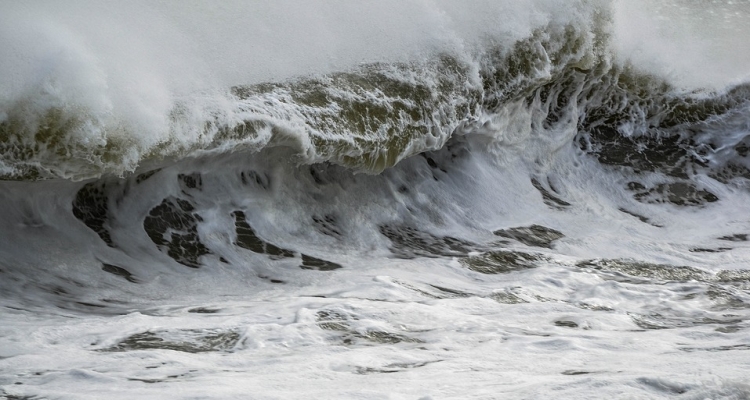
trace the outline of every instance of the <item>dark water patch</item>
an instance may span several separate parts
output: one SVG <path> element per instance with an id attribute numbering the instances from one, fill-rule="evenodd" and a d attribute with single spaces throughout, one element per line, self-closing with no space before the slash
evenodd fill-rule
<path id="1" fill-rule="evenodd" d="M 717 332 L 728 334 L 738 332 L 743 329 L 742 327 L 735 325 L 727 325 L 729 326 L 724 326 L 718 327 L 714 330 Z"/>
<path id="2" fill-rule="evenodd" d="M 432 176 L 435 181 L 439 181 L 440 171 L 444 174 L 448 172 L 446 169 L 438 165 L 432 157 L 426 153 L 421 153 L 420 156 L 425 160 L 432 171 Z"/>
<path id="3" fill-rule="evenodd" d="M 130 272 L 125 269 L 111 264 L 103 263 L 102 270 L 111 274 L 122 277 L 132 283 L 140 283 Z"/>
<path id="4" fill-rule="evenodd" d="M 632 216 L 637 218 L 642 222 L 660 228 L 664 226 L 656 224 L 655 224 L 651 222 L 649 218 L 631 211 L 627 210 L 623 208 L 619 208 L 618 210 L 624 213 Z"/>
<path id="5" fill-rule="evenodd" d="M 619 208 L 618 210 L 624 213 L 632 216 L 638 218 L 641 222 L 649 224 L 650 223 L 650 219 L 634 212 L 629 211 L 623 208 Z"/>
<path id="6" fill-rule="evenodd" d="M 109 207 L 108 203 L 109 199 L 106 193 L 107 185 L 105 182 L 93 182 L 85 185 L 78 191 L 72 204 L 72 211 L 75 217 L 81 221 L 92 230 L 110 247 L 115 247 L 109 231 L 107 227 Z"/>
<path id="7" fill-rule="evenodd" d="M 335 177 L 332 175 L 330 170 L 332 167 L 329 163 L 320 163 L 318 164 L 314 164 L 309 166 L 309 173 L 315 184 L 320 185 L 327 185 L 335 181 Z"/>
<path id="8" fill-rule="evenodd" d="M 549 207 L 553 209 L 562 210 L 566 208 L 572 205 L 554 194 L 554 189 L 550 187 L 549 189 L 544 186 L 541 182 L 536 179 L 532 179 L 531 182 L 534 187 L 541 193 L 544 203 Z"/>
<path id="9" fill-rule="evenodd" d="M 39 283 L 39 284 L 34 285 L 44 292 L 49 293 L 56 296 L 63 297 L 71 297 L 71 293 L 67 289 L 62 286 L 55 284 L 48 285 Z M 11 277 L 12 281 L 21 282 L 21 280 L 13 277 Z M 74 285 L 80 288 L 85 287 L 81 284 L 82 285 Z"/>
<path id="10" fill-rule="evenodd" d="M 104 316 L 119 315 L 126 315 L 129 311 L 128 302 L 120 300 L 105 298 L 91 298 L 91 287 L 66 279 L 62 277 L 57 277 L 62 281 L 69 286 L 37 284 L 31 290 L 35 293 L 41 293 L 50 294 L 54 297 L 49 297 L 45 296 L 49 303 L 61 310 L 70 311 L 90 315 L 100 315 Z M 71 289 L 71 285 L 76 287 Z"/>
<path id="11" fill-rule="evenodd" d="M 750 169 L 743 165 L 730 162 L 723 167 L 709 172 L 708 175 L 712 178 L 724 184 L 736 183 L 746 186 L 750 180 Z M 746 158 L 746 155 L 742 156 Z"/>
<path id="12" fill-rule="evenodd" d="M 75 279 L 67 277 L 61 276 L 60 278 L 65 282 L 75 286 L 79 288 L 84 288 L 88 286 L 84 283 Z"/>
<path id="13" fill-rule="evenodd" d="M 540 337 L 552 337 L 552 335 L 551 334 L 543 333 L 538 332 L 529 330 L 521 330 L 520 333 L 527 336 Z"/>
<path id="14" fill-rule="evenodd" d="M 195 212 L 192 204 L 185 200 L 173 197 L 168 197 L 163 200 L 161 204 L 153 208 L 144 220 L 143 226 L 147 234 L 160 250 L 168 255 L 177 262 L 191 268 L 199 268 L 201 264 L 198 259 L 202 256 L 212 253 L 200 240 L 197 229 L 198 223 L 202 221 L 201 216 Z"/>
<path id="15" fill-rule="evenodd" d="M 739 294 L 741 293 L 735 293 L 735 290 L 731 287 L 725 287 L 713 284 L 708 287 L 704 294 L 713 304 L 711 308 L 718 311 L 750 309 L 750 296 Z"/>
<path id="16" fill-rule="evenodd" d="M 579 121 L 578 142 L 581 149 L 596 157 L 600 163 L 630 169 L 627 173 L 660 173 L 686 181 L 697 173 L 715 174 L 710 170 L 724 166 L 709 166 L 706 161 L 711 154 L 730 151 L 720 136 L 712 132 L 719 130 L 724 131 L 733 124 L 735 114 L 745 112 L 749 98 L 747 84 L 740 85 L 726 92 L 707 96 L 703 93 L 686 94 L 657 77 L 642 74 L 631 67 L 617 68 L 594 71 L 581 83 L 569 80 L 567 84 L 581 89 L 576 96 L 577 104 L 586 104 L 585 112 Z M 740 158 L 746 149 L 740 145 L 735 148 L 736 155 Z M 728 172 L 730 178 L 736 173 Z"/>
<path id="17" fill-rule="evenodd" d="M 583 85 L 583 89 L 578 97 L 578 102 L 588 102 L 584 117 L 579 122 L 579 143 L 582 149 L 597 157 L 602 164 L 631 168 L 635 173 L 652 172 L 662 173 L 681 179 L 689 179 L 698 169 L 708 167 L 703 156 L 711 152 L 710 145 L 696 142 L 695 138 L 713 125 L 720 124 L 723 117 L 730 115 L 747 103 L 747 89 L 740 86 L 723 94 L 712 96 L 702 96 L 686 95 L 658 78 L 641 74 L 629 67 L 612 69 L 604 72 L 596 83 L 589 77 Z"/>
<path id="18" fill-rule="evenodd" d="M 743 140 L 736 144 L 733 148 L 738 156 L 743 158 L 748 156 L 749 154 L 750 156 L 750 143 L 748 143 L 749 140 L 747 136 L 743 139 Z"/>
<path id="19" fill-rule="evenodd" d="M 587 268 L 599 271 L 619 273 L 633 277 L 652 279 L 662 281 L 668 281 L 685 282 L 693 280 L 704 282 L 713 280 L 713 275 L 705 271 L 693 267 L 656 264 L 632 260 L 612 259 L 613 260 L 605 259 L 603 260 L 590 260 L 579 262 L 576 266 L 583 268 Z M 634 284 L 638 281 L 630 281 Z"/>
<path id="20" fill-rule="evenodd" d="M 34 395 L 17 395 L 11 394 L 1 389 L 0 390 L 0 398 L 6 400 L 42 400 L 45 398 Z M 17 382 L 16 384 L 21 384 Z"/>
<path id="21" fill-rule="evenodd" d="M 194 190 L 201 191 L 203 186 L 203 183 L 201 174 L 196 172 L 197 173 L 185 174 L 178 174 L 177 178 L 180 186 L 183 193 L 187 193 L 190 189 Z"/>
<path id="22" fill-rule="evenodd" d="M 127 301 L 112 299 L 103 298 L 99 300 L 105 303 L 119 305 L 124 305 L 129 304 Z"/>
<path id="23" fill-rule="evenodd" d="M 590 374 L 593 373 L 588 371 L 574 370 L 567 370 L 560 373 L 563 375 L 573 376 Z"/>
<path id="24" fill-rule="evenodd" d="M 357 332 L 353 336 L 359 339 L 363 339 L 369 342 L 377 344 L 395 344 L 404 342 L 409 343 L 423 343 L 423 341 L 419 339 L 391 332 L 374 330 L 369 330 L 362 333 Z"/>
<path id="25" fill-rule="evenodd" d="M 502 304 L 518 304 L 527 303 L 529 302 L 520 297 L 514 294 L 509 291 L 502 292 L 494 292 L 488 297 Z"/>
<path id="26" fill-rule="evenodd" d="M 419 257 L 464 256 L 470 252 L 475 246 L 473 243 L 449 236 L 441 237 L 406 226 L 380 225 L 380 232 L 392 242 L 391 250 L 397 257 L 408 259 Z"/>
<path id="27" fill-rule="evenodd" d="M 634 323 L 639 327 L 646 330 L 654 330 L 671 329 L 700 326 L 705 325 L 733 325 L 744 322 L 742 319 L 727 317 L 721 319 L 717 318 L 703 317 L 692 317 L 672 315 L 665 315 L 658 313 L 643 314 L 633 313 L 628 313 Z"/>
<path id="28" fill-rule="evenodd" d="M 342 268 L 340 264 L 320 259 L 303 254 L 302 255 L 302 265 L 300 265 L 300 268 L 308 270 L 330 271 Z"/>
<path id="29" fill-rule="evenodd" d="M 257 187 L 261 188 L 265 190 L 269 189 L 271 185 L 271 180 L 270 176 L 266 173 L 251 170 L 247 171 L 242 171 L 240 174 L 240 178 L 243 185 L 253 185 Z"/>
<path id="30" fill-rule="evenodd" d="M 472 149 L 466 136 L 458 135 L 452 135 L 444 145 L 440 149 L 426 152 L 424 154 L 436 165 L 433 169 L 436 168 L 446 174 L 450 171 L 451 167 L 471 157 L 472 153 Z"/>
<path id="31" fill-rule="evenodd" d="M 322 234 L 336 238 L 341 238 L 341 229 L 338 225 L 338 220 L 336 216 L 332 214 L 328 214 L 323 216 L 313 216 L 312 218 L 316 228 Z"/>
<path id="32" fill-rule="evenodd" d="M 449 298 L 466 298 L 476 296 L 470 293 L 454 289 L 433 285 L 428 285 L 431 287 L 438 290 L 442 296 Z"/>
<path id="33" fill-rule="evenodd" d="M 162 378 L 127 378 L 128 381 L 141 382 L 149 384 L 160 383 L 166 382 L 173 381 L 177 379 L 187 377 L 198 371 L 196 370 L 191 370 L 185 373 L 181 374 L 169 375 Z M 155 367 L 145 367 L 148 368 L 157 368 Z"/>
<path id="34" fill-rule="evenodd" d="M 670 395 L 681 395 L 686 393 L 692 388 L 687 386 L 680 384 L 664 381 L 666 380 L 651 378 L 638 378 L 636 381 L 640 384 L 646 386 L 659 392 L 666 393 Z"/>
<path id="35" fill-rule="evenodd" d="M 286 283 L 286 281 L 269 277 L 270 276 L 262 275 L 258 275 L 259 278 L 269 281 L 270 283 L 277 284 L 282 284 Z"/>
<path id="36" fill-rule="evenodd" d="M 726 283 L 750 283 L 750 270 L 722 270 L 716 274 L 716 278 L 719 282 Z"/>
<path id="37" fill-rule="evenodd" d="M 320 328 L 326 330 L 345 332 L 349 332 L 349 325 L 347 321 L 350 319 L 356 320 L 358 318 L 333 310 L 323 310 L 316 313 L 316 319 Z"/>
<path id="38" fill-rule="evenodd" d="M 705 253 L 716 253 L 728 251 L 732 250 L 732 248 L 724 247 L 720 247 L 718 248 L 713 248 L 715 249 L 707 248 L 693 248 L 689 249 L 690 252 Z"/>
<path id="39" fill-rule="evenodd" d="M 158 331 L 154 332 L 148 331 L 132 335 L 119 342 L 115 345 L 98 351 L 105 352 L 120 352 L 142 350 L 170 350 L 191 353 L 219 352 L 232 350 L 238 343 L 241 337 L 237 331 L 181 330 L 179 331 Z M 165 337 L 173 335 L 174 339 Z"/>
<path id="40" fill-rule="evenodd" d="M 720 240 L 734 242 L 744 242 L 748 241 L 748 234 L 735 234 L 731 235 L 728 235 L 717 238 Z"/>
<path id="41" fill-rule="evenodd" d="M 739 344 L 737 345 L 730 345 L 714 347 L 707 348 L 687 347 L 680 348 L 680 350 L 687 352 L 692 352 L 701 351 L 712 352 L 735 351 L 739 350 L 742 351 L 746 350 L 750 350 L 750 344 Z"/>
<path id="42" fill-rule="evenodd" d="M 405 282 L 393 280 L 394 283 L 432 299 L 449 299 L 475 297 L 479 295 L 472 293 L 446 287 L 429 284 L 420 288 Z"/>
<path id="43" fill-rule="evenodd" d="M 156 174 L 158 172 L 162 170 L 160 169 L 155 169 L 150 171 L 149 171 L 139 174 L 135 177 L 135 184 L 139 184 L 145 181 Z"/>
<path id="44" fill-rule="evenodd" d="M 394 280 L 393 282 L 403 287 L 418 293 L 426 297 L 433 299 L 437 299 L 452 298 L 446 293 L 434 293 L 425 288 L 426 289 L 419 288 L 407 283 L 398 280 Z"/>
<path id="45" fill-rule="evenodd" d="M 492 233 L 498 236 L 516 240 L 528 246 L 551 248 L 551 243 L 565 236 L 561 232 L 553 229 L 538 225 L 532 225 L 527 227 L 519 227 L 502 230 L 498 230 Z"/>
<path id="46" fill-rule="evenodd" d="M 420 156 L 422 156 L 426 161 L 428 165 L 431 169 L 434 169 L 442 171 L 443 173 L 447 173 L 447 170 L 443 167 L 439 165 L 436 161 L 430 154 L 426 153 L 421 153 Z"/>
<path id="47" fill-rule="evenodd" d="M 376 374 L 391 373 L 401 372 L 401 370 L 399 369 L 372 368 L 370 367 L 358 367 L 360 366 L 356 367 L 356 373 L 360 375 Z"/>
<path id="48" fill-rule="evenodd" d="M 411 369 L 419 368 L 424 366 L 442 361 L 443 360 L 435 360 L 437 361 L 432 361 L 413 363 L 397 363 L 389 364 L 381 368 L 361 367 L 356 367 L 356 373 L 362 375 L 374 374 L 393 373 L 402 372 Z"/>
<path id="49" fill-rule="evenodd" d="M 157 383 L 161 383 L 166 381 L 166 379 L 154 379 L 136 378 L 127 378 L 128 381 L 133 381 L 146 383 L 150 384 Z"/>
<path id="50" fill-rule="evenodd" d="M 577 303 L 579 304 L 574 304 L 576 307 L 587 310 L 598 311 L 610 312 L 615 311 L 613 308 L 605 306 L 588 304 L 589 303 Z"/>
<path id="51" fill-rule="evenodd" d="M 63 288 L 59 286 L 53 286 L 45 290 L 55 295 L 60 296 L 67 296 L 71 294 L 68 291 Z"/>
<path id="52" fill-rule="evenodd" d="M 295 256 L 293 251 L 278 247 L 259 238 L 247 221 L 244 212 L 240 211 L 236 211 L 231 214 L 235 220 L 235 227 L 237 237 L 234 244 L 240 247 L 254 252 L 260 254 L 265 254 L 270 256 L 274 259 L 281 258 L 291 258 Z"/>
<path id="53" fill-rule="evenodd" d="M 363 332 L 358 331 L 351 328 L 350 322 L 358 319 L 354 316 L 332 310 L 326 310 L 317 312 L 317 323 L 320 328 L 328 331 L 337 332 L 337 340 L 346 346 L 360 344 L 396 344 L 404 342 L 407 343 L 423 343 L 422 340 L 401 334 L 391 332 L 376 330 L 367 330 Z"/>
<path id="54" fill-rule="evenodd" d="M 213 314 L 218 313 L 222 310 L 218 309 L 216 309 L 201 307 L 195 307 L 197 308 L 192 308 L 188 310 L 188 313 L 209 314 Z"/>
<path id="55" fill-rule="evenodd" d="M 646 186 L 639 182 L 633 181 L 629 181 L 626 186 L 628 190 L 635 191 L 642 191 L 646 190 Z"/>
<path id="56" fill-rule="evenodd" d="M 105 305 L 87 302 L 76 302 L 74 303 L 85 307 L 96 308 L 106 308 L 107 306 Z"/>
<path id="57" fill-rule="evenodd" d="M 567 320 L 556 320 L 558 321 L 554 321 L 554 325 L 559 327 L 574 328 L 578 328 L 579 326 L 576 322 Z"/>
<path id="58" fill-rule="evenodd" d="M 595 155 L 600 163 L 608 165 L 629 167 L 633 169 L 635 173 L 659 171 L 671 176 L 683 179 L 687 179 L 692 169 L 691 163 L 700 161 L 689 153 L 689 149 L 695 145 L 678 136 L 664 137 L 624 137 L 619 131 L 608 126 L 602 126 L 592 130 L 592 138 L 596 144 L 593 148 L 589 148 L 591 154 Z"/>
<path id="59" fill-rule="evenodd" d="M 712 193 L 704 189 L 700 189 L 690 182 L 684 182 L 662 183 L 648 189 L 641 184 L 632 181 L 627 187 L 636 192 L 633 197 L 641 203 L 658 204 L 669 203 L 680 206 L 703 206 L 709 203 L 715 202 L 720 199 Z"/>
<path id="60" fill-rule="evenodd" d="M 113 316 L 120 315 L 126 315 L 132 311 L 128 308 L 124 307 L 125 303 L 115 303 L 110 300 L 105 299 L 86 301 L 77 301 L 69 298 L 62 301 L 55 302 L 55 306 L 60 309 L 65 311 L 79 313 L 87 315 Z M 94 302 L 99 300 L 101 303 Z"/>
<path id="61" fill-rule="evenodd" d="M 537 262 L 545 260 L 544 256 L 514 251 L 494 251 L 488 252 L 478 256 L 473 256 L 461 259 L 460 263 L 464 266 L 473 271 L 485 274 L 497 274 L 508 273 L 537 267 Z"/>

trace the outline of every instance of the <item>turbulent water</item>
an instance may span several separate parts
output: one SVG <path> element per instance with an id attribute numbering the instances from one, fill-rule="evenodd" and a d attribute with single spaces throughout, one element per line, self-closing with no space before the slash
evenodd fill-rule
<path id="1" fill-rule="evenodd" d="M 431 399 L 454 398 L 750 398 L 750 45 L 750 2 L 743 0 L 601 0 L 309 2 L 2 1 L 0 10 L 0 399 L 253 398 Z"/>

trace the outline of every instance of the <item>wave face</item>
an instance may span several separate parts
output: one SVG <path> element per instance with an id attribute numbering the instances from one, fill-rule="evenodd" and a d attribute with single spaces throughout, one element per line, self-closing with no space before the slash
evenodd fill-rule
<path id="1" fill-rule="evenodd" d="M 250 391 L 263 398 L 308 396 L 330 398 L 407 396 L 546 397 L 553 391 L 569 399 L 594 392 L 639 397 L 744 398 L 750 393 L 744 381 L 750 311 L 750 220 L 750 53 L 740 39 L 749 33 L 750 2 L 543 0 L 463 3 L 450 1 L 318 2 L 188 2 L 0 2 L 0 238 L 0 396 L 12 398 L 149 397 L 211 397 L 243 397 Z M 390 386 L 387 394 L 362 379 L 376 378 Z"/>

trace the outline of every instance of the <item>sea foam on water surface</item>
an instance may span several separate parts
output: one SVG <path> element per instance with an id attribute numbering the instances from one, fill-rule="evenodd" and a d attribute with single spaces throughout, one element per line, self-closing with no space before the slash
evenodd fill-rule
<path id="1" fill-rule="evenodd" d="M 387 1 L 364 4 L 341 1 L 251 3 L 190 1 L 179 2 L 0 2 L 0 290 L 0 397 L 16 398 L 602 398 L 747 398 L 750 394 L 746 381 L 750 300 L 749 193 L 748 52 L 738 35 L 746 30 L 747 2 L 637 1 Z"/>

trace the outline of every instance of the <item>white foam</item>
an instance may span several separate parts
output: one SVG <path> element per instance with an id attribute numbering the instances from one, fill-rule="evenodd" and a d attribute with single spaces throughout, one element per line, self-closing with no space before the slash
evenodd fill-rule
<path id="1" fill-rule="evenodd" d="M 421 157 L 412 157 L 374 177 L 324 166 L 318 183 L 307 166 L 296 166 L 287 147 L 185 160 L 169 165 L 141 183 L 108 180 L 105 224 L 117 247 L 110 247 L 70 211 L 82 182 L 1 182 L 0 197 L 0 394 L 57 398 L 397 398 L 489 398 L 674 397 L 747 397 L 748 295 L 745 282 L 655 279 L 575 265 L 588 259 L 628 259 L 701 269 L 708 277 L 721 270 L 745 269 L 750 250 L 747 243 L 721 240 L 720 236 L 750 232 L 748 191 L 701 175 L 693 179 L 722 200 L 699 207 L 639 203 L 625 187 L 632 178 L 652 185 L 674 179 L 660 174 L 631 175 L 605 166 L 570 143 L 578 127 L 572 106 L 565 122 L 544 129 L 544 113 L 520 100 L 463 125 L 450 147 L 436 154 L 437 168 Z M 235 103 L 215 91 L 237 81 L 326 71 L 359 62 L 414 57 L 438 44 L 466 49 L 486 36 L 512 41 L 554 18 L 571 18 L 581 11 L 567 2 L 387 2 L 369 5 L 365 15 L 348 2 L 248 4 L 220 4 L 178 3 L 3 3 L 3 51 L 25 41 L 32 44 L 0 62 L 16 75 L 3 83 L 7 102 L 49 85 L 51 97 L 37 97 L 41 108 L 61 100 L 73 108 L 82 107 L 105 120 L 144 125 L 142 149 L 164 141 L 162 114 L 182 100 L 196 124 L 224 111 L 226 119 L 242 119 Z M 546 257 L 537 267 L 499 274 L 480 274 L 453 257 L 398 259 L 388 248 L 396 245 L 379 230 L 384 224 L 476 242 L 473 256 L 489 249 L 531 252 Z M 169 195 L 189 200 L 201 218 L 196 234 L 216 254 L 203 257 L 201 269 L 185 268 L 160 249 L 144 230 L 144 218 Z M 294 258 L 276 260 L 235 245 L 234 210 L 243 210 L 258 237 L 297 252 Z M 492 231 L 533 224 L 548 226 L 565 234 L 549 249 L 499 241 Z M 235 332 L 239 339 L 230 346 L 198 354 L 166 348 L 165 342 L 179 345 L 219 332 Z M 300 252 L 343 264 L 343 268 L 328 272 L 300 269 Z M 160 334 L 139 350 L 107 351 L 133 334 Z M 294 108 L 264 107 L 258 97 L 243 104 L 282 119 L 294 120 Z M 561 210 L 546 204 L 532 177 L 571 205 Z M 334 215 L 340 239 L 323 233 L 313 218 Z M 682 61 L 655 59 L 652 71 L 676 75 Z M 178 174 L 201 173 L 202 190 L 181 186 Z M 104 261 L 128 270 L 138 283 L 102 269 Z M 261 173 L 268 184 L 242 183 L 240 173 Z M 726 144 L 731 146 L 744 137 L 740 119 Z M 243 41 L 227 34 L 244 29 L 258 40 Z M 321 325 L 321 315 L 339 315 L 338 325 Z M 636 41 L 626 41 L 620 45 L 636 59 Z M 198 134 L 183 138 L 185 146 L 208 139 Z M 696 248 L 733 247 L 714 253 L 689 251 Z M 650 217 L 651 225 L 619 209 Z M 30 60 L 49 69 L 22 68 Z M 212 47 L 227 36 L 233 46 Z M 691 69 L 676 78 L 691 81 Z M 240 47 L 248 53 L 224 52 Z"/>

